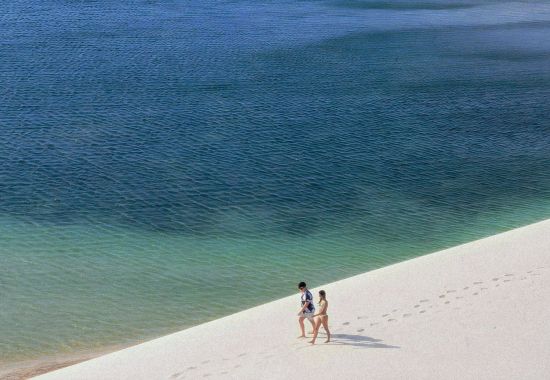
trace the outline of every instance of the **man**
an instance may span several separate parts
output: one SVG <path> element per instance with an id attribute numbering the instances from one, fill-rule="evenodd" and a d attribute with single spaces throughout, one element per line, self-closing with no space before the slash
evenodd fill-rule
<path id="1" fill-rule="evenodd" d="M 300 282 L 298 285 L 301 295 L 301 308 L 299 312 L 298 311 L 300 330 L 301 328 L 301 334 L 298 338 L 302 338 L 306 337 L 305 333 L 304 320 L 307 318 L 314 328 L 313 314 L 314 316 L 315 308 L 313 302 L 313 297 L 310 291 L 308 290 L 305 282 Z"/>

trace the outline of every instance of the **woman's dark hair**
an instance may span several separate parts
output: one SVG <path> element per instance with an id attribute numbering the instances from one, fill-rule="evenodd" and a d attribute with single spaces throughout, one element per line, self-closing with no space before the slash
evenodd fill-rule
<path id="1" fill-rule="evenodd" d="M 319 303 L 324 300 L 326 301 L 326 292 L 323 290 L 321 290 L 319 291 L 320 299 Z"/>
<path id="2" fill-rule="evenodd" d="M 306 283 L 302 281 L 302 282 L 299 283 L 298 286 L 299 289 L 304 288 L 306 288 Z"/>

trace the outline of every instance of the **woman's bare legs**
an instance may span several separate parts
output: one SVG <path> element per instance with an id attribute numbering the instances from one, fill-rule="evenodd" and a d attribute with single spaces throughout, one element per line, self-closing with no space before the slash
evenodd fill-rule
<path id="1" fill-rule="evenodd" d="M 314 321 L 315 321 L 313 333 L 313 339 L 308 343 L 315 344 L 316 339 L 321 325 L 321 318 L 319 317 L 315 317 Z"/>
<path id="2" fill-rule="evenodd" d="M 328 315 L 323 318 L 322 317 L 320 322 L 321 322 L 327 334 L 327 340 L 324 342 L 326 343 L 330 342 L 330 339 L 331 335 L 328 326 Z M 319 328 L 319 326 L 317 326 L 317 331 Z"/>

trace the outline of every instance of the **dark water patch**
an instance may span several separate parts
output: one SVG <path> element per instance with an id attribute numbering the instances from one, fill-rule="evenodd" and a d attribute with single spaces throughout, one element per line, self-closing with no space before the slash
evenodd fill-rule
<path id="1" fill-rule="evenodd" d="M 331 3 L 336 6 L 341 7 L 355 9 L 389 10 L 448 10 L 470 8 L 480 5 L 469 2 L 444 2 L 446 1 L 436 2 L 409 1 L 405 0 L 401 1 L 372 1 L 350 0 L 343 0 Z"/>
<path id="2" fill-rule="evenodd" d="M 389 188 L 406 188 L 409 198 L 418 195 L 426 202 L 461 207 L 460 193 L 465 195 L 464 202 L 498 202 L 515 195 L 515 171 L 536 188 L 549 180 L 540 154 L 548 144 L 548 121 L 544 114 L 548 111 L 543 100 L 546 95 L 550 78 L 540 65 L 527 67 L 514 65 L 503 67 L 489 64 L 480 66 L 466 54 L 458 54 L 453 60 L 435 58 L 457 49 L 465 50 L 469 40 L 478 39 L 480 34 L 460 28 L 438 31 L 409 31 L 357 34 L 328 41 L 299 52 L 301 59 L 283 51 L 275 59 L 279 67 L 289 66 L 285 71 L 296 73 L 296 77 L 323 78 L 320 84 L 331 81 L 330 93 L 346 93 L 342 103 L 335 99 L 332 108 L 336 114 L 340 106 L 349 113 L 339 116 L 341 120 L 356 117 L 368 133 L 358 137 L 376 158 L 369 168 L 384 168 L 387 175 L 378 177 L 384 182 L 395 181 Z M 521 171 L 522 163 L 532 144 L 538 145 L 532 152 L 531 167 L 537 168 L 530 180 Z M 502 186 L 497 193 L 490 190 L 490 181 L 478 181 L 488 172 Z M 353 72 L 353 82 L 338 77 L 342 67 Z M 493 42 L 494 38 L 488 37 L 479 49 Z M 523 105 L 516 107 L 512 104 L 520 98 Z M 416 141 L 419 134 L 425 136 L 427 140 Z M 411 180 L 417 175 L 424 180 Z M 317 86 L 320 92 L 326 90 L 321 86 Z M 523 145 L 524 138 L 531 141 Z M 424 118 L 429 114 L 430 122 Z M 301 70 L 295 62 L 300 62 Z"/>
<path id="3" fill-rule="evenodd" d="M 490 60 L 511 61 L 517 62 L 536 61 L 542 60 L 547 62 L 550 57 L 550 52 L 525 51 L 517 50 L 502 50 L 500 51 L 490 51 L 474 53 L 469 56 L 474 58 Z M 547 83 L 541 83 L 540 86 L 547 86 Z"/>

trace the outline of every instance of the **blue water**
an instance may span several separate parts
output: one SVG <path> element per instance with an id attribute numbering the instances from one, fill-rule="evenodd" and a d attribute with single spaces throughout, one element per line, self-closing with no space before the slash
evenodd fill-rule
<path id="1" fill-rule="evenodd" d="M 184 328 L 291 293 L 299 280 L 320 284 L 550 217 L 550 2 L 462 1 L 240 1 L 99 1 L 87 2 L 16 0 L 5 4 L 0 20 L 0 324 L 0 363 L 133 342 Z"/>

